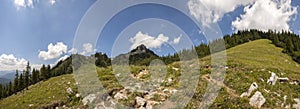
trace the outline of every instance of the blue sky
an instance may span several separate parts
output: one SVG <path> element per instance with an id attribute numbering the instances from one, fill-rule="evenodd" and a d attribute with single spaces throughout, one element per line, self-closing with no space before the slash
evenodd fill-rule
<path id="1" fill-rule="evenodd" d="M 11 70 L 17 68 L 23 68 L 24 64 L 28 60 L 37 67 L 41 64 L 53 64 L 58 60 L 67 56 L 74 52 L 80 53 L 88 55 L 96 51 L 104 52 L 110 55 L 115 56 L 120 53 L 125 53 L 137 45 L 143 43 L 160 55 L 165 55 L 190 46 L 194 44 L 197 45 L 202 42 L 206 42 L 203 31 L 194 26 L 192 21 L 196 22 L 202 26 L 214 24 L 218 24 L 222 34 L 230 34 L 239 29 L 272 29 L 277 30 L 284 29 L 292 31 L 298 35 L 300 32 L 300 23 L 299 8 L 297 8 L 300 4 L 300 0 L 287 0 L 287 2 L 282 3 L 271 0 L 246 0 L 242 2 L 239 0 L 228 0 L 231 1 L 223 4 L 224 0 L 181 0 L 177 2 L 173 1 L 163 1 L 164 4 L 173 4 L 183 10 L 169 11 L 175 8 L 167 8 L 166 6 L 148 5 L 149 9 L 141 5 L 125 9 L 119 13 L 105 26 L 106 30 L 100 35 L 100 39 L 96 40 L 96 44 L 82 44 L 83 50 L 73 49 L 73 42 L 76 35 L 76 31 L 82 19 L 86 13 L 97 0 L 0 0 L 0 71 Z M 103 13 L 98 13 L 98 16 L 107 16 L 115 8 L 126 3 L 117 2 L 119 3 L 108 3 L 107 10 L 102 10 Z M 203 11 L 201 7 L 201 3 L 206 5 L 207 11 Z M 264 24 L 266 19 L 272 23 Z M 254 20 L 262 17 L 261 21 Z M 95 19 L 94 23 L 102 19 Z M 206 16 L 208 12 L 212 16 Z M 104 6 L 106 2 L 101 2 Z M 279 22 L 276 26 L 274 22 Z M 268 8 L 267 11 L 264 7 Z"/>

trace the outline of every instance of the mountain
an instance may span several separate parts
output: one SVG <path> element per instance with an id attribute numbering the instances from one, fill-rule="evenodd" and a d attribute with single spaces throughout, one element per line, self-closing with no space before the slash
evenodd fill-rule
<path id="1" fill-rule="evenodd" d="M 227 62 L 225 80 L 219 84 L 222 87 L 219 92 L 217 97 L 210 108 L 254 108 L 255 106 L 250 104 L 251 99 L 258 91 L 265 100 L 261 108 L 281 108 L 288 107 L 292 108 L 296 103 L 295 99 L 299 98 L 300 87 L 298 81 L 300 81 L 300 65 L 294 61 L 290 56 L 282 52 L 284 50 L 273 45 L 270 40 L 263 39 L 248 42 L 231 48 L 226 50 L 227 56 Z M 81 101 L 85 96 L 79 99 L 74 97 L 77 92 L 76 83 L 70 74 L 65 74 L 67 75 L 58 76 L 31 86 L 22 93 L 19 93 L 11 96 L 0 101 L 0 107 L 13 108 L 47 108 L 62 107 L 81 108 L 88 108 L 82 104 Z M 211 60 L 209 56 L 199 59 L 201 69 L 200 72 L 201 73 L 196 91 L 186 108 L 198 108 L 201 101 L 206 100 L 202 98 L 206 91 L 208 82 L 216 81 L 210 77 L 211 73 L 210 72 L 213 67 L 210 64 Z M 116 78 L 115 75 L 112 71 L 111 67 L 105 68 L 98 68 L 96 70 L 103 87 L 108 90 L 109 93 L 115 100 L 116 94 L 122 95 L 121 91 L 125 91 Z M 166 78 L 172 77 L 174 79 L 168 80 L 160 85 L 165 89 L 174 89 L 179 85 L 177 77 L 180 76 L 180 64 L 183 62 L 175 62 L 166 66 L 168 72 Z M 145 99 L 141 98 L 149 93 L 134 93 L 126 92 L 125 96 L 129 99 L 116 101 L 126 105 L 133 106 L 138 106 L 136 101 L 136 96 L 142 96 L 138 99 Z M 131 56 L 139 55 L 144 53 L 151 54 L 145 47 L 141 46 L 126 54 Z M 288 80 L 282 81 L 278 80 L 273 86 L 267 82 L 274 73 L 279 78 L 288 78 Z M 248 92 L 249 87 L 254 85 L 255 84 L 256 89 L 249 93 L 250 96 L 240 97 L 243 93 Z M 138 72 L 141 70 L 147 68 L 144 66 L 133 66 L 132 68 L 133 72 Z M 156 96 L 151 100 L 161 100 L 167 98 L 166 96 Z M 66 90 L 70 87 L 75 93 L 73 94 L 68 94 Z M 140 76 L 147 79 L 147 73 L 142 71 L 142 74 L 146 73 L 146 76 Z M 83 70 L 88 73 L 90 70 Z M 93 67 L 91 71 L 95 71 Z M 217 53 L 212 55 L 219 55 Z"/>
<path id="2" fill-rule="evenodd" d="M 6 78 L 0 78 L 0 84 L 4 85 L 9 83 L 11 80 Z"/>
<path id="3" fill-rule="evenodd" d="M 160 57 L 157 55 L 152 51 L 145 46 L 145 45 L 142 44 L 136 47 L 136 48 L 125 54 L 123 54 L 119 55 L 112 59 L 112 63 L 115 64 L 125 64 L 129 63 L 131 65 L 147 65 L 154 59 Z"/>

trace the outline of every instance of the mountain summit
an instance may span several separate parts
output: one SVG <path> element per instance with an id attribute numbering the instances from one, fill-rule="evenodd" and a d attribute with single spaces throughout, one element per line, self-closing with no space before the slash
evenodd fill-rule
<path id="1" fill-rule="evenodd" d="M 129 64 L 132 65 L 148 65 L 151 61 L 152 60 L 159 57 L 159 56 L 155 54 L 152 50 L 148 49 L 145 45 L 142 44 L 136 47 L 136 48 L 125 54 L 122 54 L 117 56 L 113 59 L 113 63 L 116 64 L 124 64 L 128 63 L 128 58 L 129 60 Z"/>

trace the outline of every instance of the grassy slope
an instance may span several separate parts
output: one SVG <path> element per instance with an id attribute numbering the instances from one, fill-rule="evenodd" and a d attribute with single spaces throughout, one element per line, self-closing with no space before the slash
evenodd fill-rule
<path id="1" fill-rule="evenodd" d="M 292 80 L 298 79 L 299 81 L 300 75 L 300 65 L 296 63 L 287 55 L 281 52 L 283 49 L 273 46 L 269 40 L 257 40 L 237 46 L 227 50 L 227 64 L 229 67 L 226 72 L 226 76 L 224 82 L 224 87 L 220 91 L 219 95 L 215 101 L 211 108 L 250 108 L 248 98 L 241 98 L 238 96 L 247 91 L 250 86 L 253 82 L 257 82 L 258 86 L 259 86 L 258 91 L 262 92 L 264 97 L 266 98 L 266 102 L 262 107 L 269 108 L 274 108 L 279 107 L 283 101 L 283 96 L 287 94 L 287 103 L 284 105 L 293 104 L 293 98 L 300 98 L 300 87 L 295 85 L 291 85 L 287 83 L 281 83 L 277 82 L 275 86 L 271 86 L 266 83 L 267 79 L 272 75 L 267 72 L 270 71 L 274 72 L 280 77 L 287 77 Z M 199 85 L 204 87 L 198 88 L 197 92 L 192 101 L 189 105 L 189 107 L 197 107 L 200 99 L 205 91 L 205 86 L 206 80 L 201 78 Z M 199 60 L 203 65 L 209 65 L 210 61 L 209 57 L 207 57 Z M 205 73 L 209 72 L 209 69 L 204 69 L 200 72 Z M 270 93 L 265 92 L 264 89 L 270 90 Z M 274 93 L 281 94 L 278 96 Z M 264 82 L 261 80 L 263 78 Z"/>
<path id="2" fill-rule="evenodd" d="M 65 75 L 57 77 L 52 78 L 44 82 L 40 82 L 28 88 L 30 89 L 24 91 L 23 93 L 21 92 L 15 95 L 13 95 L 0 101 L 0 108 L 9 109 L 17 109 L 15 108 L 23 109 L 30 108 L 29 105 L 31 104 L 33 105 L 31 108 L 37 108 L 42 106 L 46 106 L 50 104 L 55 104 L 55 103 L 65 105 L 76 105 L 76 103 L 72 104 L 71 104 L 70 99 L 68 96 L 69 94 L 65 91 L 70 87 L 74 90 L 76 90 L 74 84 L 74 80 L 72 79 L 72 75 L 68 74 L 69 75 Z M 70 86 L 67 82 L 71 82 Z"/>
<path id="3" fill-rule="evenodd" d="M 250 42 L 227 50 L 228 64 L 229 68 L 227 72 L 223 87 L 220 91 L 219 95 L 215 101 L 211 108 L 250 108 L 248 98 L 243 98 L 237 97 L 242 93 L 248 90 L 250 83 L 257 82 L 259 86 L 259 89 L 267 99 L 267 102 L 262 106 L 265 107 L 272 108 L 280 106 L 280 102 L 282 102 L 284 94 L 288 96 L 287 102 L 292 104 L 292 98 L 300 98 L 300 87 L 284 83 L 278 83 L 274 86 L 267 85 L 266 82 L 262 82 L 261 79 L 267 80 L 271 75 L 267 71 L 272 71 L 281 77 L 287 77 L 291 79 L 300 79 L 300 69 L 299 64 L 297 64 L 287 55 L 281 52 L 283 50 L 274 46 L 273 46 L 269 40 L 259 40 Z M 69 81 L 74 84 L 72 75 L 63 75 L 63 76 L 52 78 L 49 80 L 40 84 L 34 85 L 22 94 L 22 92 L 0 101 L 0 108 L 14 108 L 18 107 L 23 108 L 28 108 L 29 104 L 34 104 L 32 108 L 36 108 L 39 105 L 44 105 L 58 101 L 63 102 L 67 105 L 81 105 L 78 102 L 70 103 L 66 89 L 71 86 L 74 90 L 75 85 L 67 85 L 68 80 Z M 200 60 L 202 68 L 201 73 L 203 75 L 200 79 L 198 88 L 193 98 L 187 107 L 188 108 L 198 107 L 204 93 L 207 84 L 205 76 L 209 75 L 210 69 L 203 68 L 203 66 L 209 65 L 210 61 L 209 56 Z M 119 85 L 111 83 L 117 82 L 114 78 L 109 69 L 97 68 L 98 74 L 103 85 L 108 89 L 119 87 Z M 180 63 L 174 63 L 170 65 L 177 67 Z M 264 92 L 263 89 L 272 90 L 268 93 Z M 279 97 L 272 92 L 278 93 L 282 96 Z"/>

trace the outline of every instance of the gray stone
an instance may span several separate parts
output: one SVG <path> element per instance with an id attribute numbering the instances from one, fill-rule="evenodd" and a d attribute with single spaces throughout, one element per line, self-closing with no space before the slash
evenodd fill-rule
<path id="1" fill-rule="evenodd" d="M 250 100 L 249 104 L 254 107 L 257 108 L 261 108 L 261 107 L 265 102 L 266 100 L 263 96 L 261 92 L 257 91 L 256 91 L 254 95 L 250 98 Z"/>

